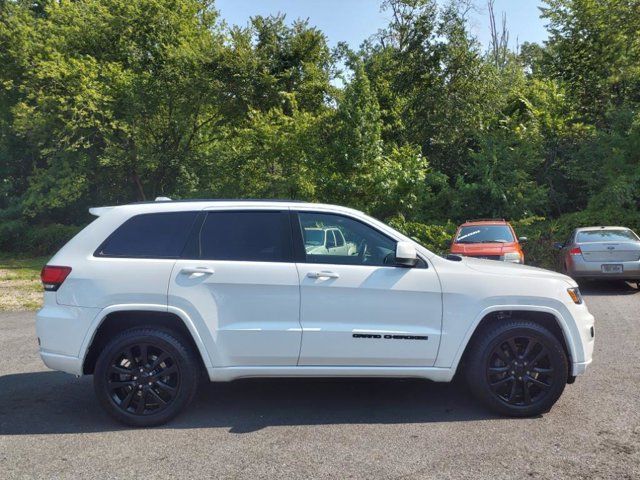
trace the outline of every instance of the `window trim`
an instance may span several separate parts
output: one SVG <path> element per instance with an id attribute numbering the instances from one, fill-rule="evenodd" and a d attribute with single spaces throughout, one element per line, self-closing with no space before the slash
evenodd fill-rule
<path id="1" fill-rule="evenodd" d="M 129 217 L 112 231 L 99 245 L 94 251 L 92 256 L 96 258 L 109 258 L 132 259 L 146 259 L 169 260 L 175 260 L 180 258 L 193 233 L 193 229 L 197 222 L 200 211 L 196 210 L 178 210 L 174 211 L 151 212 L 135 214 Z M 137 218 L 152 215 L 157 216 L 171 214 L 181 214 L 195 214 L 191 224 L 188 228 L 188 232 L 185 238 L 184 244 L 180 247 L 178 255 L 172 256 L 144 255 L 115 255 L 100 253 L 105 246 L 116 234 L 121 229 L 127 224 Z"/>
<path id="2" fill-rule="evenodd" d="M 294 240 L 291 225 L 291 217 L 288 210 L 283 210 L 282 208 L 266 209 L 234 209 L 218 209 L 202 210 L 202 215 L 198 217 L 199 223 L 195 224 L 199 228 L 192 228 L 192 229 L 179 259 L 186 260 L 217 262 L 238 262 L 261 263 L 295 263 L 295 251 Z M 217 213 L 228 213 L 232 214 L 245 213 L 278 213 L 286 217 L 286 220 L 290 228 L 288 233 L 289 249 L 289 258 L 282 260 L 259 260 L 219 259 L 203 258 L 202 253 L 202 232 L 208 216 Z M 184 251 L 191 242 L 195 242 L 195 255 L 191 255 Z"/>
<path id="3" fill-rule="evenodd" d="M 418 253 L 418 261 L 416 265 L 412 267 L 408 267 L 399 265 L 374 265 L 358 264 L 336 263 L 335 264 L 325 263 L 307 262 L 306 253 L 304 247 L 304 240 L 302 236 L 302 227 L 299 217 L 300 213 L 308 214 L 331 215 L 342 217 L 359 223 L 371 229 L 390 240 L 396 245 L 400 241 L 391 237 L 386 233 L 366 222 L 352 216 L 342 213 L 317 210 L 292 209 L 290 212 L 290 221 L 292 229 L 293 250 L 294 254 L 294 261 L 298 263 L 314 265 L 330 265 L 353 266 L 376 268 L 380 267 L 385 268 L 398 268 L 409 269 L 413 268 L 424 269 L 430 268 L 428 262 Z"/>

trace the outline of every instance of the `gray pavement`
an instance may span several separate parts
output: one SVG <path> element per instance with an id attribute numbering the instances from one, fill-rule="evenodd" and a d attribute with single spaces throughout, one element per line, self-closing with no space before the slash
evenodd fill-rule
<path id="1" fill-rule="evenodd" d="M 190 409 L 167 426 L 145 430 L 123 428 L 105 415 L 95 402 L 90 378 L 79 379 L 46 369 L 37 355 L 33 312 L 0 313 L 0 479 L 27 478 L 249 478 L 328 478 L 343 479 L 482 478 L 503 479 L 522 478 L 581 478 L 640 479 L 640 292 L 626 284 L 595 284 L 584 289 L 587 303 L 596 320 L 596 347 L 594 363 L 586 375 L 568 388 L 550 413 L 534 419 L 510 419 L 493 416 L 476 404 L 462 383 L 440 384 L 409 380 L 257 380 L 205 385 Z"/>

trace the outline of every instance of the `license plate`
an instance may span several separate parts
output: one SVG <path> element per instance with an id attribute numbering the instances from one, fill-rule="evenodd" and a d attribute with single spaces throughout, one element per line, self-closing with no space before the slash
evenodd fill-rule
<path id="1" fill-rule="evenodd" d="M 623 265 L 619 264 L 605 264 L 601 265 L 601 271 L 604 273 L 622 273 L 623 271 Z"/>

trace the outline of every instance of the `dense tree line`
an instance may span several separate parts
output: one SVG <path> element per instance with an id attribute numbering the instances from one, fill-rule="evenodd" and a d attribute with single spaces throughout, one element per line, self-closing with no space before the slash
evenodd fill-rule
<path id="1" fill-rule="evenodd" d="M 470 217 L 507 217 L 545 242 L 580 223 L 623 223 L 640 227 L 640 0 L 546 0 L 542 10 L 550 32 L 544 45 L 526 43 L 513 52 L 498 34 L 487 52 L 470 33 L 467 20 L 468 2 L 457 0 L 440 7 L 434 0 L 385 0 L 381 5 L 391 20 L 356 51 L 343 44 L 331 50 L 323 33 L 304 21 L 287 22 L 283 16 L 254 17 L 247 27 L 225 25 L 212 2 L 205 0 L 0 0 L 0 250 L 27 248 L 23 237 L 36 226 L 51 237 L 70 233 L 62 225 L 82 225 L 88 221 L 87 206 L 124 203 L 156 197 L 292 198 L 350 205 L 390 222 L 437 248 L 443 248 L 454 223 Z M 39 236 L 32 243 L 44 250 Z"/>

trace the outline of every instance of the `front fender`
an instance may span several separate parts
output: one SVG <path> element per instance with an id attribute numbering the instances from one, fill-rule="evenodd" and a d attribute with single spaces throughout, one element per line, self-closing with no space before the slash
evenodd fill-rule
<path id="1" fill-rule="evenodd" d="M 582 344 L 576 322 L 572 321 L 572 317 L 569 311 L 562 305 L 557 308 L 545 305 L 510 303 L 506 303 L 488 306 L 476 314 L 474 319 L 466 330 L 462 338 L 454 355 L 447 359 L 439 356 L 435 366 L 447 366 L 453 369 L 457 369 L 463 354 L 481 322 L 488 315 L 495 312 L 504 311 L 520 311 L 541 312 L 551 314 L 555 319 L 561 330 L 570 355 L 573 362 L 580 361 L 586 356 L 582 350 Z"/>

